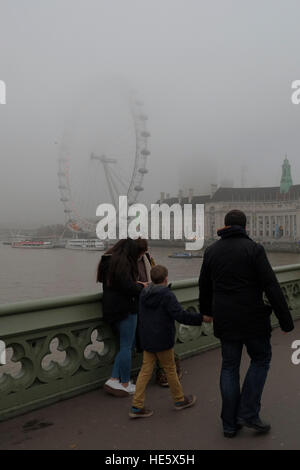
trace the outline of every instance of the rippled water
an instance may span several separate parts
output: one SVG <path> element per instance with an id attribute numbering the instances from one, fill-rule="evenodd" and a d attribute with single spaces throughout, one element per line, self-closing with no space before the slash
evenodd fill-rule
<path id="1" fill-rule="evenodd" d="M 76 251 L 64 249 L 37 250 L 33 249 L 16 249 L 0 244 L 0 303 L 4 303 L 34 299 L 84 293 L 94 293 L 100 291 L 100 286 L 95 283 L 97 265 L 102 252 L 94 252 Z M 179 249 L 153 247 L 151 251 L 156 262 L 167 266 L 169 270 L 169 279 L 174 280 L 198 277 L 201 264 L 201 259 L 188 260 L 167 258 L 169 254 Z M 300 254 L 288 253 L 268 253 L 269 258 L 273 266 L 300 263 Z"/>

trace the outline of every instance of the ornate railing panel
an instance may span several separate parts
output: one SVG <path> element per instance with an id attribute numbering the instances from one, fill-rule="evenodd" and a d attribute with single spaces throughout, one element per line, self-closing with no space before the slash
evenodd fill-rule
<path id="1" fill-rule="evenodd" d="M 97 295 L 76 296 L 6 305 L 0 307 L 0 339 L 6 343 L 7 361 L 6 365 L 0 365 L 0 421 L 16 415 L 96 388 L 101 386 L 110 374 L 114 358 L 118 348 L 118 341 L 111 329 L 102 319 L 101 294 Z M 212 326 L 205 324 L 200 327 L 190 327 L 183 325 L 177 325 L 176 352 L 183 358 L 217 346 L 219 342 L 213 335 Z M 294 265 L 277 268 L 275 270 L 295 319 L 300 318 L 300 265 Z M 196 279 L 183 281 L 175 282 L 172 287 L 178 299 L 185 308 L 198 311 L 198 284 Z M 137 372 L 140 365 L 141 355 L 136 353 L 133 358 L 133 373 Z M 276 318 L 272 322 L 276 327 Z"/>

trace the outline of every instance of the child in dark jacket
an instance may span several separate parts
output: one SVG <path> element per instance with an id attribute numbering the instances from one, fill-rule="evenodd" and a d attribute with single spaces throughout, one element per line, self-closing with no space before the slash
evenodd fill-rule
<path id="1" fill-rule="evenodd" d="M 176 411 L 192 406 L 196 400 L 196 396 L 192 395 L 185 396 L 177 374 L 174 356 L 175 328 L 175 320 L 186 325 L 201 325 L 202 321 L 202 315 L 198 313 L 191 313 L 184 310 L 177 300 L 175 295 L 168 287 L 168 270 L 163 266 L 157 265 L 151 269 L 151 277 L 152 283 L 142 291 L 140 298 L 139 309 L 139 332 L 141 347 L 143 350 L 143 364 L 138 376 L 136 386 L 136 390 L 129 415 L 131 418 L 144 417 L 150 417 L 154 411 L 148 410 L 144 407 L 146 387 L 151 378 L 156 361 L 159 360 L 166 374 Z"/>

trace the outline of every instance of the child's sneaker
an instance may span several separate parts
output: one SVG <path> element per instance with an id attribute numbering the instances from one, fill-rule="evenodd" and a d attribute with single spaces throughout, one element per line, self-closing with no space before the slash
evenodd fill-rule
<path id="1" fill-rule="evenodd" d="M 129 413 L 129 417 L 134 418 L 145 418 L 150 417 L 152 416 L 154 412 L 151 410 L 144 408 L 140 408 L 132 407 Z"/>
<path id="2" fill-rule="evenodd" d="M 194 405 L 196 401 L 196 396 L 194 395 L 186 395 L 188 396 L 184 396 L 184 400 L 176 403 L 175 404 L 174 406 L 175 410 L 181 410 L 190 407 Z"/>

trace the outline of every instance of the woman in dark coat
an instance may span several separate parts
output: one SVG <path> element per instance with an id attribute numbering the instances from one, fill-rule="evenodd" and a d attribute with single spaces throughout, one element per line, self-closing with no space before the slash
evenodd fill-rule
<path id="1" fill-rule="evenodd" d="M 97 281 L 103 283 L 103 318 L 109 323 L 119 332 L 120 338 L 120 350 L 115 359 L 111 377 L 105 384 L 104 388 L 107 392 L 117 396 L 126 396 L 135 392 L 135 386 L 130 382 L 131 362 L 132 349 L 134 344 L 136 331 L 139 294 L 143 288 L 144 284 L 138 281 L 138 261 L 139 251 L 136 242 L 131 239 L 123 239 L 118 242 L 107 252 L 102 257 L 98 267 Z"/>

